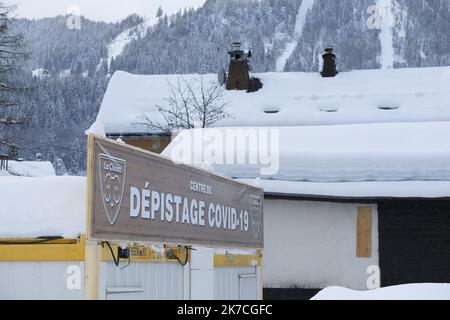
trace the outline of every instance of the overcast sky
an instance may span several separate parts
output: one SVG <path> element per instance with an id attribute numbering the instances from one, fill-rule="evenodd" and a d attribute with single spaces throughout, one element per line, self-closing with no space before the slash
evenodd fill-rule
<path id="1" fill-rule="evenodd" d="M 74 5 L 81 9 L 81 14 L 86 17 L 95 20 L 112 22 L 119 21 L 131 14 L 136 13 L 145 17 L 151 17 L 155 16 L 158 7 L 161 6 L 165 12 L 169 14 L 177 11 L 181 8 L 190 7 L 197 7 L 203 4 L 207 0 L 3 0 L 8 4 L 17 4 L 18 6 L 15 16 L 19 17 L 34 18 L 51 17 L 60 14 L 66 14 L 68 9 Z"/>

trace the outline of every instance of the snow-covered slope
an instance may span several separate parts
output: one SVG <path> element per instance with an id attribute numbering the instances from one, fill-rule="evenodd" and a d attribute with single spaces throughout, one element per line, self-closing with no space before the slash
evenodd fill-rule
<path id="1" fill-rule="evenodd" d="M 381 46 L 380 63 L 382 69 L 392 69 L 394 66 L 394 47 L 393 30 L 394 24 L 393 9 L 393 0 L 378 0 L 377 3 L 378 10 L 380 10 L 380 29 L 379 38 Z"/>
<path id="2" fill-rule="evenodd" d="M 116 58 L 121 55 L 126 45 L 130 43 L 131 41 L 144 36 L 148 30 L 158 22 L 158 17 L 153 19 L 147 19 L 142 23 L 138 25 L 131 28 L 127 29 L 121 33 L 112 41 L 108 47 L 108 56 L 107 58 L 108 66 L 110 66 L 112 60 Z"/>
<path id="3" fill-rule="evenodd" d="M 389 287 L 368 291 L 356 291 L 344 288 L 336 287 L 330 287 L 323 290 L 311 300 L 450 300 L 450 284 L 409 284 L 398 286 Z"/>
<path id="4" fill-rule="evenodd" d="M 317 0 L 303 0 L 300 5 L 298 13 L 296 18 L 296 22 L 294 32 L 295 30 L 295 38 L 291 41 L 287 42 L 286 46 L 284 50 L 281 55 L 277 58 L 276 65 L 276 72 L 283 72 L 286 66 L 288 60 L 291 56 L 295 49 L 298 43 L 298 39 L 302 36 L 304 25 L 305 25 L 308 13 L 312 8 L 316 1 Z"/>
<path id="5" fill-rule="evenodd" d="M 283 52 L 279 58 L 277 58 L 276 65 L 276 71 L 279 72 L 283 72 L 285 68 L 287 61 L 290 57 L 294 51 L 297 45 L 297 41 L 292 41 L 287 43 L 285 48 Z"/>
<path id="6" fill-rule="evenodd" d="M 323 49 L 328 46 L 333 46 L 338 57 L 337 62 L 340 71 L 347 71 L 357 69 L 375 69 L 395 67 L 425 67 L 450 65 L 450 43 L 448 39 L 450 13 L 448 0 L 423 0 L 419 1 L 403 0 L 264 0 L 253 1 L 233 0 L 208 0 L 202 8 L 185 16 L 173 17 L 167 27 L 150 32 L 149 37 L 132 43 L 130 50 L 125 50 L 118 61 L 115 70 L 125 70 L 139 74 L 190 73 L 215 73 L 220 68 L 225 66 L 227 57 L 223 49 L 228 47 L 232 41 L 240 41 L 253 52 L 252 65 L 255 71 L 261 72 L 272 71 L 317 71 L 320 67 Z M 368 27 L 368 22 L 374 18 L 374 27 Z M 377 11 L 371 11 L 376 5 Z M 217 54 L 218 47 L 222 53 Z"/>
<path id="7" fill-rule="evenodd" d="M 263 89 L 251 94 L 240 91 L 224 91 L 224 100 L 230 103 L 227 110 L 233 117 L 217 122 L 216 126 L 286 126 L 351 124 L 396 122 L 450 121 L 450 88 L 447 84 L 450 80 L 450 66 L 439 68 L 426 68 L 383 70 L 366 70 L 341 73 L 335 78 L 324 79 L 317 73 L 272 73 L 256 74 L 264 83 Z M 212 74 L 204 75 L 152 75 L 148 76 L 134 75 L 123 72 L 116 72 L 111 79 L 96 121 L 103 123 L 107 133 L 126 133 L 149 132 L 146 126 L 138 124 L 143 122 L 141 118 L 145 115 L 154 120 L 162 120 L 157 105 L 165 106 L 170 90 L 169 82 L 176 83 L 179 77 L 191 82 L 202 77 L 206 83 L 217 83 L 217 76 Z"/>
<path id="8" fill-rule="evenodd" d="M 298 36 L 302 36 L 304 26 L 306 22 L 307 16 L 309 12 L 315 4 L 316 0 L 303 0 L 300 5 L 296 20 L 295 28 L 295 32 Z"/>

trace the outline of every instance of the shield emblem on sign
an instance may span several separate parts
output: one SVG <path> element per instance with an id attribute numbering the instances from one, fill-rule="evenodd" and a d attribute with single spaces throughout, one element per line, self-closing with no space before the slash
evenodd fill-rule
<path id="1" fill-rule="evenodd" d="M 126 162 L 127 161 L 104 154 L 99 154 L 99 166 L 101 194 L 105 213 L 110 224 L 114 225 L 119 215 L 122 203 L 125 188 L 126 170 Z"/>
<path id="2" fill-rule="evenodd" d="M 252 196 L 250 197 L 251 205 L 251 218 L 253 233 L 255 237 L 255 239 L 258 239 L 261 227 L 261 209 L 262 201 L 261 197 L 257 196 Z"/>

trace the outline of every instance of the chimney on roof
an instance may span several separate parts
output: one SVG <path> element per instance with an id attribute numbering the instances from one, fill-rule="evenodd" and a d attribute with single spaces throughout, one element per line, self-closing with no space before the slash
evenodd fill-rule
<path id="1" fill-rule="evenodd" d="M 249 70 L 250 72 L 249 60 L 252 56 L 251 51 L 246 52 L 241 49 L 241 42 L 233 42 L 231 50 L 228 50 L 228 54 L 230 57 L 229 71 L 226 80 L 226 90 L 245 90 L 248 92 L 253 92 L 257 91 L 262 88 L 262 83 L 258 78 L 254 78 L 250 77 Z M 221 75 L 218 76 L 221 78 Z"/>
<path id="2" fill-rule="evenodd" d="M 329 48 L 325 48 L 323 56 L 322 55 L 324 62 L 323 69 L 321 73 L 322 77 L 334 77 L 338 74 L 336 66 L 336 55 L 332 52 L 335 50 L 331 47 L 327 47 Z"/>

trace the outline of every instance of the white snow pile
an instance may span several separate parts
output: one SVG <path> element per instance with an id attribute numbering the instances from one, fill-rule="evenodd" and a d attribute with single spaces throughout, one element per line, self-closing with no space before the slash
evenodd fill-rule
<path id="1" fill-rule="evenodd" d="M 330 287 L 323 290 L 310 300 L 450 300 L 450 284 L 409 284 L 398 286 L 389 287 L 368 291 L 354 291 L 349 289 L 338 287 Z"/>
<path id="2" fill-rule="evenodd" d="M 32 72 L 32 76 L 39 79 L 43 79 L 50 76 L 50 72 L 47 70 L 43 68 L 37 68 L 39 69 L 34 69 Z"/>
<path id="3" fill-rule="evenodd" d="M 286 195 L 316 198 L 325 197 L 335 197 L 352 199 L 357 198 L 425 198 L 429 199 L 438 198 L 446 198 L 450 197 L 450 181 L 403 181 L 387 182 L 383 181 L 371 182 L 324 183 L 310 182 L 283 181 L 271 180 L 241 179 L 238 181 L 254 186 L 264 188 L 265 194 L 272 195 Z"/>
<path id="4" fill-rule="evenodd" d="M 56 175 L 55 170 L 51 162 L 43 161 L 8 161 L 8 170 L 10 174 L 15 176 L 32 177 L 43 177 L 54 176 Z"/>
<path id="5" fill-rule="evenodd" d="M 450 122 L 424 122 L 420 123 L 382 123 L 378 124 L 265 128 L 213 128 L 182 131 L 164 151 L 163 155 L 177 161 L 195 165 L 209 163 L 216 173 L 239 179 L 253 179 L 259 177 L 266 179 L 305 182 L 330 183 L 344 182 L 407 181 L 450 181 Z M 441 191 L 450 196 L 450 189 L 446 188 Z"/>
<path id="6" fill-rule="evenodd" d="M 74 177 L 55 177 L 35 178 L 13 177 L 0 177 L 0 238 L 10 238 L 14 239 L 25 238 L 33 238 L 51 236 L 61 236 L 65 238 L 76 238 L 85 232 L 86 207 L 86 178 Z"/>
<path id="7" fill-rule="evenodd" d="M 248 93 L 241 91 L 224 91 L 224 100 L 229 103 L 227 111 L 233 116 L 216 123 L 217 127 L 328 125 L 391 122 L 407 122 L 450 121 L 450 87 L 446 84 L 450 82 L 450 67 L 422 68 L 354 71 L 341 73 L 335 78 L 323 78 L 317 73 L 272 73 L 256 74 L 262 81 L 264 85 L 263 89 L 254 93 Z M 104 124 L 107 133 L 148 133 L 148 128 L 142 124 L 144 115 L 155 121 L 163 121 L 156 105 L 167 106 L 167 99 L 170 95 L 170 83 L 176 84 L 179 77 L 188 82 L 194 82 L 202 77 L 207 85 L 217 83 L 217 75 L 134 75 L 119 71 L 112 76 L 99 113 L 97 120 Z"/>
<path id="8" fill-rule="evenodd" d="M 88 135 L 92 134 L 97 135 L 102 137 L 106 137 L 106 134 L 104 125 L 100 121 L 96 121 L 89 129 L 85 131 L 85 134 Z"/>

